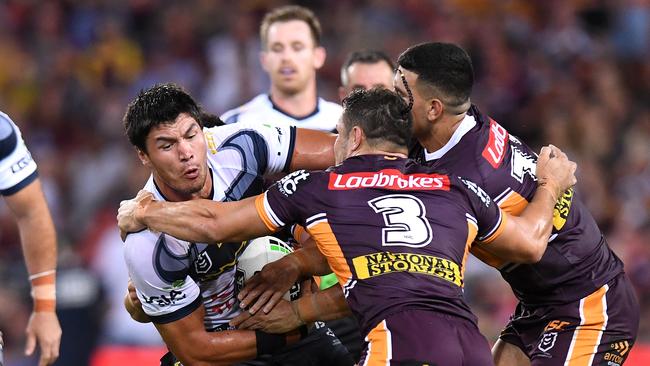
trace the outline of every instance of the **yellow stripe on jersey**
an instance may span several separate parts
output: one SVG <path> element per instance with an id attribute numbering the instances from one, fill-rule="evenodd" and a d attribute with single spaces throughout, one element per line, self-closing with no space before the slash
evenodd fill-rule
<path id="1" fill-rule="evenodd" d="M 607 312 L 606 293 L 608 289 L 608 284 L 600 288 L 580 301 L 580 311 L 581 323 L 576 329 L 569 350 L 564 366 L 590 366 L 598 346 L 607 323 Z"/>
<path id="2" fill-rule="evenodd" d="M 384 366 L 389 365 L 392 357 L 392 343 L 390 331 L 387 328 L 385 320 L 378 324 L 375 328 L 373 328 L 365 339 L 368 344 L 365 359 L 362 365 L 365 366 Z"/>
<path id="3" fill-rule="evenodd" d="M 440 278 L 452 283 L 458 286 L 462 286 L 462 275 L 458 264 L 450 260 L 428 255 L 409 253 L 378 252 L 353 258 L 353 265 L 358 279 L 364 279 L 394 272 L 405 272 L 425 274 Z"/>
<path id="4" fill-rule="evenodd" d="M 265 208 L 264 202 L 265 198 L 265 193 L 262 193 L 255 198 L 255 206 L 258 214 L 267 228 L 274 232 L 279 228 L 274 225 L 267 212 Z"/>
<path id="5" fill-rule="evenodd" d="M 213 154 L 213 155 L 217 153 L 216 145 L 214 141 L 214 137 L 212 133 L 213 132 L 205 131 L 204 134 L 207 144 L 211 154 Z"/>
<path id="6" fill-rule="evenodd" d="M 339 283 L 342 287 L 352 276 L 351 271 L 348 265 L 341 248 L 329 224 L 326 220 L 323 220 L 311 225 L 307 229 L 308 233 L 314 238 L 321 253 L 326 257 L 330 267 L 334 272 L 338 278 Z"/>

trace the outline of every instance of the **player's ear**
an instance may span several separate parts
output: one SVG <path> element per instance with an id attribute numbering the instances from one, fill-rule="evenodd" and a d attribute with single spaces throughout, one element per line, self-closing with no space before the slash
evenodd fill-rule
<path id="1" fill-rule="evenodd" d="M 346 88 L 342 86 L 341 85 L 338 89 L 339 100 L 342 102 L 343 100 L 347 95 Z"/>
<path id="2" fill-rule="evenodd" d="M 350 132 L 351 136 L 350 136 L 352 144 L 351 142 L 350 147 L 353 152 L 354 151 L 358 150 L 361 146 L 361 144 L 365 136 L 361 127 L 357 126 L 353 126 Z"/>
<path id="3" fill-rule="evenodd" d="M 143 165 L 148 166 L 150 161 L 149 157 L 148 157 L 147 153 L 138 148 L 136 148 L 138 156 L 140 160 Z"/>
<path id="4" fill-rule="evenodd" d="M 428 120 L 433 121 L 439 118 L 443 114 L 444 110 L 444 105 L 441 100 L 437 99 L 438 98 L 434 98 L 430 100 L 429 99 L 427 115 Z"/>
<path id="5" fill-rule="evenodd" d="M 268 73 L 270 72 L 270 68 L 268 65 L 268 59 L 267 61 L 268 52 L 264 51 L 260 51 L 259 55 L 260 61 L 260 63 L 264 71 Z"/>
<path id="6" fill-rule="evenodd" d="M 321 47 L 316 47 L 314 50 L 314 62 L 313 64 L 315 69 L 320 69 L 324 64 L 326 57 L 326 52 L 325 48 Z"/>

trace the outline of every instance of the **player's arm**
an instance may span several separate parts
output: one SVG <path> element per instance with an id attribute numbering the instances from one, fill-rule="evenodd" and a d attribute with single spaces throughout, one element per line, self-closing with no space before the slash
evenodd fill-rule
<path id="1" fill-rule="evenodd" d="M 155 201 L 150 193 L 142 190 L 134 199 L 122 202 L 118 212 L 118 225 L 123 233 L 136 232 L 147 226 L 151 231 L 163 232 L 180 239 L 193 242 L 218 243 L 225 241 L 240 241 L 273 233 L 263 222 L 255 208 L 255 197 L 233 202 L 217 202 L 209 200 L 193 200 L 181 202 L 167 202 Z"/>
<path id="2" fill-rule="evenodd" d="M 271 354 L 279 350 L 286 345 L 298 341 L 301 337 L 300 330 L 286 334 L 276 335 L 263 333 L 259 331 L 235 330 L 216 332 L 206 332 L 203 322 L 205 311 L 202 305 L 188 315 L 173 322 L 155 325 L 160 334 L 172 353 L 185 365 L 228 365 L 239 362 L 252 359 L 260 355 Z M 303 335 L 307 332 L 303 327 Z"/>
<path id="3" fill-rule="evenodd" d="M 553 210 L 556 203 L 561 194 L 576 183 L 576 179 L 574 175 L 576 168 L 576 164 L 568 159 L 562 151 L 552 145 L 542 148 L 537 163 L 538 188 L 533 198 L 520 215 L 515 216 L 504 213 L 505 217 L 502 231 L 495 233 L 481 243 L 486 244 L 488 249 L 502 258 L 516 263 L 536 263 L 541 259 L 545 251 L 552 228 Z"/>
<path id="4" fill-rule="evenodd" d="M 26 352 L 31 355 L 37 342 L 40 346 L 41 354 L 39 365 L 51 364 L 58 358 L 61 330 L 55 311 L 56 296 L 55 287 L 56 257 L 57 259 L 56 234 L 49 210 L 42 191 L 40 181 L 36 179 L 17 192 L 4 197 L 6 202 L 16 220 L 21 239 L 23 251 L 32 286 L 32 296 L 34 300 L 34 309 L 27 327 L 27 339 Z"/>
<path id="5" fill-rule="evenodd" d="M 302 169 L 307 170 L 317 170 L 324 169 L 335 164 L 333 147 L 336 135 L 331 133 L 315 130 L 296 128 L 296 132 L 295 147 L 293 152 L 289 169 L 293 171 Z"/>
<path id="6" fill-rule="evenodd" d="M 238 293 L 241 308 L 246 308 L 253 315 L 262 307 L 265 313 L 269 313 L 274 306 L 280 301 L 282 297 L 291 287 L 297 281 L 316 275 L 330 274 L 331 270 L 326 259 L 319 251 L 313 239 L 309 238 L 305 246 L 273 262 L 266 264 L 261 271 L 249 279 L 243 289 Z"/>
<path id="7" fill-rule="evenodd" d="M 298 299 L 291 302 L 282 300 L 272 308 L 270 312 L 258 312 L 253 315 L 249 312 L 243 312 L 229 323 L 241 329 L 256 329 L 271 333 L 283 333 L 300 325 L 317 321 L 327 321 L 337 319 L 351 315 L 350 311 L 340 286 L 336 285 L 324 290 L 307 294 Z"/>

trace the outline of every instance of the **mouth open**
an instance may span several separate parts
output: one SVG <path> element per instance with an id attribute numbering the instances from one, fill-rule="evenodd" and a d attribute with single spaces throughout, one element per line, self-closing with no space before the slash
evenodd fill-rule
<path id="1" fill-rule="evenodd" d="M 291 76 L 295 74 L 296 74 L 296 70 L 294 68 L 288 67 L 281 67 L 279 70 L 279 74 L 283 76 Z"/>
<path id="2" fill-rule="evenodd" d="M 196 167 L 194 168 L 190 168 L 185 170 L 183 174 L 184 177 L 188 179 L 194 179 L 198 177 L 199 173 L 199 169 Z"/>

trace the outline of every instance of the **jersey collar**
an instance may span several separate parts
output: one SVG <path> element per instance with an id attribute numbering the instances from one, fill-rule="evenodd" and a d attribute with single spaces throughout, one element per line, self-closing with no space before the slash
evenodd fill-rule
<path id="1" fill-rule="evenodd" d="M 454 132 L 450 139 L 444 146 L 437 150 L 433 152 L 429 152 L 426 148 L 424 149 L 425 157 L 425 161 L 429 161 L 439 159 L 442 157 L 450 150 L 459 143 L 463 136 L 476 125 L 476 121 L 474 116 L 467 114 L 456 130 Z"/>

